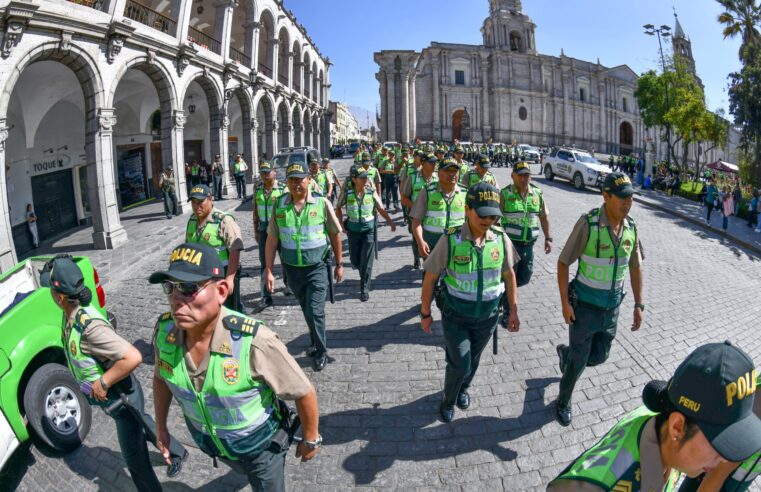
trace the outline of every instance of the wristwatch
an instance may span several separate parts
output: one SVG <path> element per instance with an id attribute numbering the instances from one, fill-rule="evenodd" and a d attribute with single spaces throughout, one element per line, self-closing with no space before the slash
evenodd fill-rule
<path id="1" fill-rule="evenodd" d="M 314 440 L 313 441 L 305 440 L 302 441 L 304 445 L 308 448 L 312 450 L 320 448 L 322 445 L 323 440 L 321 435 L 318 434 L 318 437 Z"/>
<path id="2" fill-rule="evenodd" d="M 101 379 L 100 377 L 99 382 L 101 386 L 104 391 L 108 391 L 109 387 L 107 383 L 106 383 L 102 377 Z"/>
<path id="3" fill-rule="evenodd" d="M 553 242 L 553 238 L 551 237 L 547 237 L 546 236 L 545 241 L 552 242 Z"/>
<path id="4" fill-rule="evenodd" d="M 427 315 L 423 313 L 422 314 L 422 310 L 419 314 L 420 314 L 421 321 L 430 318 L 432 318 L 432 313 L 429 312 Z"/>
<path id="5" fill-rule="evenodd" d="M 644 313 L 645 309 L 645 305 L 643 304 L 635 304 L 635 308 L 640 308 Z"/>

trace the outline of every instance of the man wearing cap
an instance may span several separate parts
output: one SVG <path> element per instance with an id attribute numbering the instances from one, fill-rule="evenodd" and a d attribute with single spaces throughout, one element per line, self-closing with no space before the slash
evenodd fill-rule
<path id="1" fill-rule="evenodd" d="M 630 272 L 634 303 L 632 331 L 640 329 L 644 308 L 642 296 L 641 256 L 637 229 L 633 219 L 628 214 L 632 204 L 633 189 L 630 179 L 622 173 L 609 173 L 603 184 L 603 205 L 583 215 L 577 222 L 558 260 L 558 280 L 564 320 L 569 326 L 569 345 L 559 344 L 557 348 L 562 375 L 556 409 L 556 418 L 561 425 L 566 426 L 571 422 L 571 397 L 576 382 L 586 367 L 599 365 L 607 360 L 612 342 L 615 336 L 620 305 L 625 295 L 624 284 L 626 273 Z M 579 264 L 575 279 L 568 285 L 569 266 L 578 260 Z"/>
<path id="2" fill-rule="evenodd" d="M 736 467 L 737 462 L 750 461 L 761 447 L 761 421 L 752 411 L 756 398 L 757 387 L 755 383 L 757 375 L 753 362 L 742 350 L 725 342 L 707 344 L 697 348 L 681 363 L 669 381 L 651 380 L 645 387 L 642 394 L 644 405 L 628 413 L 605 436 L 562 471 L 548 486 L 547 492 L 674 491 L 679 480 L 686 475 L 679 492 L 696 490 L 697 478 L 705 474 L 700 491 L 718 491 L 723 483 L 710 481 L 719 474 Z M 721 488 L 722 491 L 746 490 L 751 483 L 745 479 L 750 474 L 739 469 L 738 480 L 723 485 L 738 488 Z"/>
<path id="3" fill-rule="evenodd" d="M 335 200 L 341 187 L 341 183 L 337 175 L 335 170 L 330 164 L 330 160 L 326 157 L 322 157 L 321 170 L 326 176 L 327 180 L 331 187 L 331 192 L 328 198 L 332 201 L 336 201 Z"/>
<path id="4" fill-rule="evenodd" d="M 224 166 L 221 160 L 221 155 L 215 155 L 211 170 L 213 179 L 213 196 L 215 201 L 220 201 L 223 199 L 222 194 L 222 184 L 224 176 Z"/>
<path id="5" fill-rule="evenodd" d="M 214 249 L 202 244 L 185 243 L 172 250 L 168 270 L 153 273 L 149 278 L 150 283 L 162 285 L 170 310 L 158 319 L 153 336 L 154 369 L 153 392 L 158 436 L 164 459 L 168 458 L 167 449 L 174 440 L 168 433 L 167 418 L 172 398 L 177 401 L 194 442 L 203 453 L 226 463 L 239 473 L 246 474 L 253 490 L 285 491 L 284 469 L 285 458 L 289 445 L 289 410 L 282 400 L 294 400 L 303 428 L 304 441 L 298 444 L 296 454 L 303 462 L 313 459 L 323 442 L 318 430 L 319 416 L 315 389 L 276 334 L 259 321 L 223 307 L 231 286 L 223 275 L 223 266 Z"/>
<path id="6" fill-rule="evenodd" d="M 172 215 L 178 215 L 178 204 L 175 187 L 176 185 L 171 164 L 164 167 L 164 169 L 159 178 L 159 182 L 158 184 L 163 194 L 163 198 L 165 214 L 167 219 L 171 219 Z"/>
<path id="7" fill-rule="evenodd" d="M 461 182 L 467 189 L 481 182 L 485 182 L 491 184 L 496 187 L 499 188 L 496 178 L 491 172 L 491 163 L 489 157 L 485 155 L 480 155 L 475 162 L 476 166 L 474 170 L 468 171 L 466 174 L 462 175 Z"/>
<path id="8" fill-rule="evenodd" d="M 463 160 L 465 155 L 465 149 L 459 144 L 455 146 L 453 154 L 455 160 L 460 167 L 460 176 L 464 176 L 468 174 L 470 170 L 469 164 L 467 161 Z"/>
<path id="9" fill-rule="evenodd" d="M 368 182 L 373 188 L 375 190 L 381 193 L 382 191 L 380 175 L 377 168 L 372 165 L 372 161 L 373 162 L 368 153 L 364 153 L 362 159 L 361 163 L 368 175 Z"/>
<path id="10" fill-rule="evenodd" d="M 413 205 L 416 201 L 421 191 L 433 183 L 438 183 L 438 175 L 435 171 L 437 160 L 434 154 L 428 154 L 422 160 L 418 171 L 417 171 L 402 183 L 401 198 L 403 204 L 410 212 Z M 407 224 L 408 230 L 412 237 L 413 265 L 413 269 L 417 270 L 420 269 L 420 252 L 413 232 L 412 225 L 413 221 L 411 217 Z M 421 158 L 416 156 L 416 160 Z"/>
<path id="11" fill-rule="evenodd" d="M 241 231 L 232 215 L 215 209 L 209 188 L 205 184 L 192 187 L 188 201 L 190 201 L 193 213 L 189 219 L 186 227 L 185 242 L 207 244 L 216 250 L 225 268 L 225 275 L 231 286 L 226 305 L 232 309 L 243 309 L 240 305 L 240 289 L 239 280 L 240 252 L 244 248 Z"/>
<path id="12" fill-rule="evenodd" d="M 413 220 L 412 231 L 421 257 L 426 258 L 437 243 L 439 239 L 448 229 L 461 226 L 465 218 L 465 200 L 466 190 L 458 184 L 458 175 L 460 167 L 454 159 L 449 158 L 439 162 L 438 183 L 431 183 L 421 190 L 410 211 L 410 215 Z"/>
<path id="13" fill-rule="evenodd" d="M 268 307 L 273 305 L 272 293 L 266 289 L 265 274 L 265 246 L 267 239 L 267 230 L 276 202 L 284 192 L 284 187 L 276 180 L 276 173 L 269 162 L 263 162 L 259 164 L 260 179 L 254 192 L 254 200 L 253 215 L 255 239 L 258 245 L 261 281 L 261 292 L 262 298 L 259 304 L 254 307 L 253 312 L 258 313 Z"/>
<path id="14" fill-rule="evenodd" d="M 425 273 L 421 298 L 421 327 L 425 333 L 431 333 L 432 318 L 431 305 L 434 295 L 434 287 L 442 273 L 445 289 L 441 290 L 437 303 L 441 310 L 446 353 L 446 367 L 443 399 L 439 409 L 443 422 L 450 422 L 454 416 L 454 405 L 463 410 L 470 406 L 471 401 L 468 391 L 477 370 L 481 354 L 496 328 L 499 317 L 500 300 L 504 293 L 510 301 L 510 320 L 507 328 L 515 333 L 520 327 L 517 311 L 516 283 L 512 269 L 515 256 L 510 240 L 496 225 L 500 215 L 498 189 L 487 183 L 481 183 L 468 190 L 466 202 L 466 220 L 461 226 L 451 228 L 436 245 L 424 264 Z"/>
<path id="15" fill-rule="evenodd" d="M 144 396 L 139 380 L 132 374 L 142 361 L 141 353 L 117 333 L 102 312 L 91 304 L 92 293 L 85 284 L 83 274 L 75 262 L 68 255 L 59 255 L 48 262 L 41 272 L 40 283 L 42 287 L 49 287 L 53 302 L 64 314 L 61 334 L 68 367 L 90 405 L 101 407 L 115 422 L 120 449 L 136 488 L 140 491 L 161 491 L 161 486 L 151 465 L 146 442 L 150 439 L 158 448 L 156 426 L 152 418 L 144 413 Z M 173 477 L 179 474 L 188 451 L 177 441 L 167 452 L 168 476 Z"/>
<path id="16" fill-rule="evenodd" d="M 245 174 L 248 169 L 247 163 L 242 158 L 241 154 L 236 154 L 235 160 L 234 160 L 232 172 L 236 183 L 236 189 L 239 199 L 244 199 L 246 196 L 246 176 Z"/>
<path id="17" fill-rule="evenodd" d="M 393 200 L 395 211 L 399 211 L 399 199 L 398 192 L 397 173 L 401 163 L 397 161 L 395 154 L 391 153 L 386 158 L 381 160 L 381 165 L 379 171 L 381 178 L 382 196 L 386 209 L 389 209 Z"/>
<path id="18" fill-rule="evenodd" d="M 332 184 L 329 180 L 325 172 L 320 169 L 320 163 L 318 159 L 310 155 L 309 160 L 309 167 L 313 192 L 322 196 L 328 198 L 332 192 Z"/>
<path id="19" fill-rule="evenodd" d="M 315 370 L 321 371 L 327 363 L 327 345 L 325 323 L 325 304 L 328 286 L 329 264 L 329 241 L 336 262 L 335 271 L 335 281 L 339 283 L 343 279 L 341 234 L 341 226 L 331 203 L 323 197 L 313 197 L 309 189 L 311 177 L 301 162 L 289 164 L 286 171 L 288 191 L 276 203 L 273 220 L 269 221 L 266 248 L 266 287 L 271 293 L 274 288 L 273 269 L 275 254 L 279 250 L 288 285 L 298 299 L 310 332 L 311 344 L 306 353 L 313 356 Z"/>
<path id="20" fill-rule="evenodd" d="M 350 173 L 352 184 L 344 190 L 337 203 L 336 213 L 338 220 L 345 224 L 348 240 L 351 265 L 359 270 L 360 280 L 360 299 L 363 303 L 369 299 L 370 284 L 375 250 L 375 228 L 376 214 L 380 214 L 387 222 L 391 228 L 392 232 L 396 232 L 396 227 L 392 219 L 384 208 L 378 195 L 367 183 L 367 171 L 360 167 L 352 166 Z M 347 215 L 347 220 L 343 222 L 343 212 L 345 208 Z"/>

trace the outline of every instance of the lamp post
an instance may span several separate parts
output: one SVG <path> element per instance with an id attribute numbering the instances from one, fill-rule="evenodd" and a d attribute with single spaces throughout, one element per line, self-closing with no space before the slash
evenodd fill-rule
<path id="1" fill-rule="evenodd" d="M 663 52 L 661 37 L 667 38 L 671 36 L 671 29 L 668 25 L 663 25 L 657 28 L 652 24 L 647 24 L 643 26 L 645 34 L 651 36 L 657 35 L 659 46 L 660 57 L 661 57 L 663 73 L 665 74 L 666 70 L 665 58 Z M 670 169 L 671 155 L 671 125 L 666 125 L 667 135 L 667 164 Z M 669 107 L 669 101 L 668 82 L 666 79 L 666 106 Z"/>

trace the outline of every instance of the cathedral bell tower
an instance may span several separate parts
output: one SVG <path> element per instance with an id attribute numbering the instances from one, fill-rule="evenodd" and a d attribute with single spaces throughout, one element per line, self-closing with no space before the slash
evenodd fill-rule
<path id="1" fill-rule="evenodd" d="M 532 21 L 522 10 L 522 4 L 520 0 L 489 0 L 489 17 L 485 20 L 481 30 L 483 37 L 483 43 L 486 47 L 527 54 L 536 54 L 535 37 L 536 26 Z"/>
<path id="2" fill-rule="evenodd" d="M 675 19 L 675 26 L 672 41 L 672 47 L 674 55 L 680 57 L 683 62 L 687 64 L 688 71 L 694 75 L 696 74 L 695 61 L 692 52 L 691 42 L 684 32 L 675 11 L 674 15 Z"/>

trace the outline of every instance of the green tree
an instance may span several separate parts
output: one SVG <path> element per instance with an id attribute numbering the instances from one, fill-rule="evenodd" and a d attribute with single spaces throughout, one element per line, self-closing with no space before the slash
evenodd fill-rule
<path id="1" fill-rule="evenodd" d="M 752 174 L 753 185 L 761 186 L 761 46 L 750 45 L 746 52 L 743 68 L 738 72 L 730 73 L 729 78 L 730 82 L 728 91 L 731 113 L 735 118 L 735 124 L 741 127 L 741 146 L 744 151 L 753 155 Z"/>
<path id="2" fill-rule="evenodd" d="M 739 59 L 744 62 L 747 56 L 747 51 L 752 47 L 761 45 L 761 34 L 757 28 L 761 20 L 761 7 L 756 4 L 756 0 L 716 0 L 725 9 L 718 17 L 718 22 L 724 26 L 723 32 L 724 38 L 733 38 L 739 35 L 742 37 L 742 42 L 739 52 Z"/>

